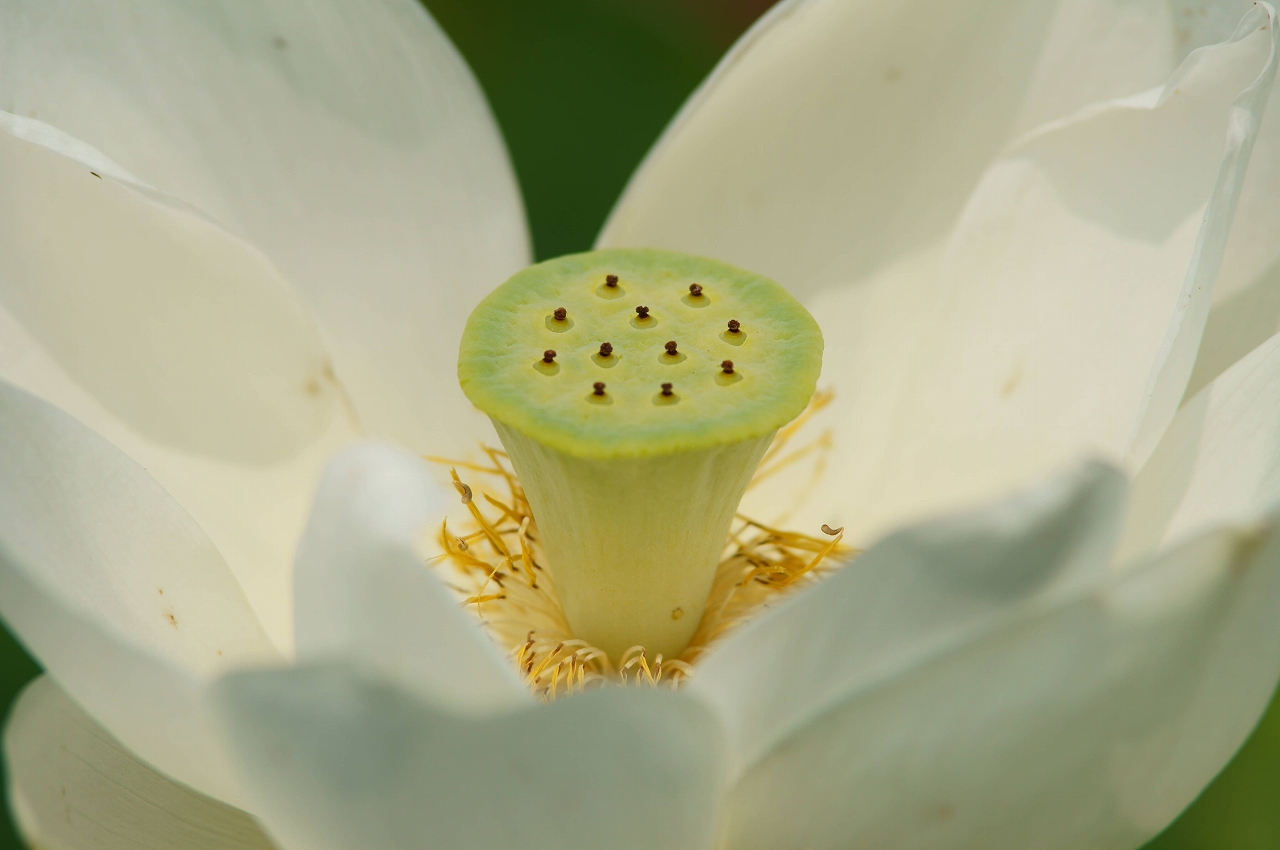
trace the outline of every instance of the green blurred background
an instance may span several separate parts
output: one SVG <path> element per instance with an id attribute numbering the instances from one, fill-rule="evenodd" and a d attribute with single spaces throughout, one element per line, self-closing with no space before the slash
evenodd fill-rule
<path id="1" fill-rule="evenodd" d="M 772 0 L 428 0 L 426 4 L 457 45 L 481 81 L 506 138 L 522 186 L 538 259 L 589 248 L 625 181 L 674 112 L 736 38 L 772 4 Z M 1277 850 L 1280 846 L 1280 702 L 1275 702 L 1243 750 L 1191 808 L 1145 850 Z M 6 632 L 0 632 L 0 698 L 7 709 L 15 695 L 40 670 Z M 5 814 L 0 830 L 0 848 L 20 847 Z"/>

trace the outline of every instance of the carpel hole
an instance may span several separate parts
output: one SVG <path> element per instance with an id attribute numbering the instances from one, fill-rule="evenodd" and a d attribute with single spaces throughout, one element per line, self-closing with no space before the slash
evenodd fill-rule
<path id="1" fill-rule="evenodd" d="M 595 382 L 592 388 L 592 392 L 586 396 L 586 400 L 592 404 L 603 405 L 610 405 L 613 403 L 612 398 L 606 391 L 606 386 L 604 382 Z"/>
<path id="2" fill-rule="evenodd" d="M 642 306 L 635 307 L 636 315 L 631 318 L 630 322 L 633 327 L 647 329 L 657 326 L 657 321 L 651 314 L 648 306 Z"/>
<path id="3" fill-rule="evenodd" d="M 696 308 L 702 308 L 710 305 L 711 301 L 700 284 L 694 283 L 689 285 L 689 290 L 688 294 L 682 296 L 681 300 L 685 305 Z"/>
<path id="4" fill-rule="evenodd" d="M 616 353 L 611 343 L 603 342 L 598 351 L 590 357 L 595 363 L 603 368 L 614 368 L 621 358 L 621 355 Z"/>
<path id="5" fill-rule="evenodd" d="M 563 333 L 571 329 L 575 324 L 572 318 L 568 317 L 566 312 L 564 319 L 556 319 L 554 314 L 546 317 L 545 321 L 545 325 L 548 330 L 557 333 Z"/>
<path id="6" fill-rule="evenodd" d="M 670 405 L 679 402 L 679 396 L 675 394 L 673 384 L 669 382 L 665 382 L 660 385 L 660 391 L 654 396 L 653 401 L 655 405 Z"/>

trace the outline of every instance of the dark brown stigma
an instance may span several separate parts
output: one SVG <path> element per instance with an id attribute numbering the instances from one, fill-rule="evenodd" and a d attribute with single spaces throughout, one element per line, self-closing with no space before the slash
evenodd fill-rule
<path id="1" fill-rule="evenodd" d="M 673 395 L 673 384 L 668 382 L 661 384 L 661 394 L 665 397 L 669 397 Z"/>
<path id="2" fill-rule="evenodd" d="M 593 394 L 597 396 L 603 396 L 605 393 L 605 388 L 606 386 L 604 382 L 595 382 L 593 385 Z"/>
<path id="3" fill-rule="evenodd" d="M 703 287 L 696 283 L 694 283 L 689 286 L 690 295 L 695 298 L 701 297 L 703 293 Z"/>
<path id="4" fill-rule="evenodd" d="M 562 307 L 557 307 L 553 313 L 553 318 L 557 321 L 564 321 L 567 316 L 567 310 Z"/>
<path id="5" fill-rule="evenodd" d="M 732 360 L 724 360 L 721 364 L 723 374 L 730 375 L 734 374 L 734 365 Z"/>
<path id="6" fill-rule="evenodd" d="M 740 328 L 741 326 L 739 321 L 735 319 L 728 320 L 728 332 L 735 334 L 740 332 Z"/>
<path id="7" fill-rule="evenodd" d="M 542 362 L 548 364 L 553 363 L 557 354 L 555 350 L 549 349 L 544 351 Z"/>
<path id="8" fill-rule="evenodd" d="M 618 275 L 610 274 L 606 276 L 606 286 L 613 288 L 616 288 L 618 284 Z"/>
<path id="9" fill-rule="evenodd" d="M 646 306 L 636 306 L 636 311 L 638 318 L 645 319 L 649 317 L 649 308 Z"/>
<path id="10" fill-rule="evenodd" d="M 667 355 L 672 356 L 678 354 L 676 341 L 672 340 L 665 343 L 665 350 Z"/>
<path id="11" fill-rule="evenodd" d="M 600 345 L 599 352 L 599 356 L 604 358 L 611 357 L 613 350 L 613 346 L 608 342 L 604 342 Z"/>

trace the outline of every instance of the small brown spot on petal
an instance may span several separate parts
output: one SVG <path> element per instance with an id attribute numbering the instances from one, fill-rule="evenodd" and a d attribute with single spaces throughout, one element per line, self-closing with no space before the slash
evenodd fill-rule
<path id="1" fill-rule="evenodd" d="M 1020 384 L 1023 377 L 1023 366 L 1020 358 L 1014 365 L 1009 375 L 1001 388 L 1000 393 L 1001 397 L 1008 398 L 1014 393 Z"/>
<path id="2" fill-rule="evenodd" d="M 564 321 L 567 317 L 567 308 L 559 307 L 553 311 L 553 316 L 556 321 Z"/>
<path id="3" fill-rule="evenodd" d="M 603 382 L 595 382 L 593 385 L 593 394 L 597 396 L 603 396 L 605 393 L 606 384 Z"/>
<path id="4" fill-rule="evenodd" d="M 639 319 L 644 319 L 648 318 L 649 314 L 649 308 L 646 306 L 637 306 L 635 310 Z"/>
<path id="5" fill-rule="evenodd" d="M 606 286 L 611 287 L 616 287 L 618 284 L 618 276 L 611 274 L 606 276 Z"/>

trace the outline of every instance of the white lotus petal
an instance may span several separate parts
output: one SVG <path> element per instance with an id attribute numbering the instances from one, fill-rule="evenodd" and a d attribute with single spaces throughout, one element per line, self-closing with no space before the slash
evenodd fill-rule
<path id="1" fill-rule="evenodd" d="M 1227 249 L 1213 294 L 1213 303 L 1193 374 L 1186 391 L 1188 399 L 1237 361 L 1280 330 L 1280 205 L 1274 201 L 1280 194 L 1280 88 L 1273 87 L 1249 163 Z"/>
<path id="2" fill-rule="evenodd" d="M 1256 78 L 1234 99 L 1228 117 L 1225 151 L 1221 159 L 1213 191 L 1209 198 L 1171 326 L 1166 332 L 1146 390 L 1136 431 L 1127 446 L 1127 460 L 1134 466 L 1145 462 L 1174 416 L 1194 368 L 1212 301 L 1212 295 L 1227 247 L 1255 141 L 1260 133 L 1264 112 L 1273 92 L 1280 46 L 1280 23 L 1272 6 L 1262 3 L 1243 18 L 1235 33 L 1223 46 L 1244 42 L 1267 51 L 1267 61 Z M 1214 54 L 1222 48 L 1205 48 L 1192 54 L 1170 81 L 1162 95 L 1171 99 L 1193 93 L 1198 86 L 1221 86 L 1239 72 L 1228 60 Z M 1183 105 L 1181 120 L 1188 122 L 1203 120 L 1203 116 Z M 1200 140 L 1192 133 L 1193 144 Z"/>
<path id="3" fill-rule="evenodd" d="M 827 317 L 825 371 L 838 396 L 828 416 L 838 434 L 832 475 L 811 493 L 812 503 L 860 543 L 913 518 L 991 497 L 1086 452 L 1140 465 L 1173 414 L 1191 370 L 1258 116 L 1275 73 L 1277 29 L 1268 8 L 1259 4 L 1242 23 L 1231 41 L 1194 52 L 1162 91 L 1089 108 L 1071 119 L 1040 129 L 1003 154 L 988 170 L 946 242 L 850 289 L 833 291 L 810 306 L 815 315 Z"/>
<path id="4" fill-rule="evenodd" d="M 259 3 L 63 0 L 17 0 L 0 9 L 0 31 L 5 34 L 0 106 L 35 116 L 93 145 L 141 180 L 198 207 L 269 255 L 320 319 L 340 377 L 370 432 L 419 449 L 474 448 L 474 413 L 458 389 L 453 367 L 464 318 L 481 296 L 530 260 L 520 195 L 498 131 L 475 80 L 438 27 L 415 0 L 268 0 Z"/>
<path id="5" fill-rule="evenodd" d="M 155 771 L 138 760 L 70 700 L 52 680 L 43 677 L 30 684 L 14 704 L 5 732 L 5 753 L 11 810 L 27 842 L 45 850 L 268 850 L 273 846 L 247 814 L 196 792 Z"/>
<path id="6" fill-rule="evenodd" d="M 0 612 L 28 649 L 73 697 L 140 756 L 181 780 L 223 799 L 239 799 L 218 745 L 210 740 L 199 698 L 203 680 L 220 670 L 280 660 L 221 556 L 193 520 L 142 467 L 61 410 L 0 381 Z"/>
<path id="7" fill-rule="evenodd" d="M 732 733 L 738 764 L 750 764 L 852 692 L 861 691 L 948 650 L 956 642 L 990 629 L 1007 611 L 1071 593 L 1106 576 L 1110 554 L 1121 526 L 1126 492 L 1126 477 L 1111 467 L 1090 462 L 985 508 L 927 522 L 892 535 L 852 561 L 820 586 L 752 621 L 700 665 L 691 688 L 718 708 Z"/>
<path id="8" fill-rule="evenodd" d="M 442 491 L 419 459 L 388 447 L 360 444 L 334 459 L 322 481 L 309 525 L 300 545 L 295 575 L 297 650 L 299 662 L 342 659 L 382 674 L 385 678 L 433 703 L 471 713 L 518 706 L 532 699 L 514 668 L 424 562 L 419 544 L 433 537 L 447 511 L 466 513 L 455 494 Z"/>
<path id="9" fill-rule="evenodd" d="M 311 850 L 388 849 L 427 845 L 433 848 L 520 848 L 524 850 L 608 850 L 634 848 L 711 848 L 721 788 L 722 734 L 711 712 L 683 694 L 618 688 L 599 690 L 529 709 L 481 719 L 445 712 L 392 687 L 363 679 L 349 669 L 334 665 L 229 676 L 217 685 L 230 740 L 263 822 L 284 847 Z"/>
<path id="10" fill-rule="evenodd" d="M 845 700 L 775 747 L 731 793 L 724 846 L 734 850 L 848 847 L 851 835 L 867 847 L 1007 850 L 1088 848 L 1132 850 L 1168 824 L 1231 758 L 1266 708 L 1280 672 L 1280 644 L 1275 639 L 1275 613 L 1280 603 L 1280 537 L 1267 530 L 1216 530 L 1108 585 L 1080 595 L 1074 601 L 1012 616 L 1002 626 L 848 692 Z"/>
<path id="11" fill-rule="evenodd" d="M 1018 122 L 1019 134 L 1067 115 L 1093 102 L 1116 98 L 1162 85 L 1176 67 L 1193 50 L 1228 39 L 1254 4 L 1254 0 L 1170 0 L 1166 2 L 1131 3 L 1124 0 L 1073 0 L 1055 3 L 1054 17 L 1042 46 Z"/>
<path id="12" fill-rule="evenodd" d="M 651 245 L 713 256 L 773 276 L 804 298 L 825 287 L 850 283 L 944 237 L 992 159 L 1016 137 L 1042 123 L 1067 116 L 1089 103 L 1132 94 L 1163 83 L 1189 49 L 1228 37 L 1251 5 L 1251 0 L 1215 5 L 1211 15 L 1184 14 L 1183 1 L 1136 3 L 1112 0 L 1024 2 L 981 0 L 877 2 L 870 0 L 792 0 L 780 3 L 736 45 L 672 124 L 631 182 L 599 240 L 605 245 Z"/>
<path id="13" fill-rule="evenodd" d="M 108 438 L 147 468 L 197 519 L 225 556 L 273 638 L 287 648 L 291 643 L 290 563 L 316 478 L 328 453 L 350 437 L 351 426 L 342 392 L 333 379 L 320 334 L 301 303 L 262 255 L 185 207 L 135 183 L 85 144 L 31 120 L 10 116 L 0 124 L 0 170 L 5 180 L 5 226 L 0 229 L 0 376 L 64 408 Z"/>
<path id="14" fill-rule="evenodd" d="M 1118 560 L 1124 562 L 1226 522 L 1245 522 L 1259 518 L 1280 500 L 1280 335 L 1276 335 L 1222 374 L 1187 403 L 1179 411 L 1154 454 L 1136 478 L 1133 487 L 1133 506 Z"/>

